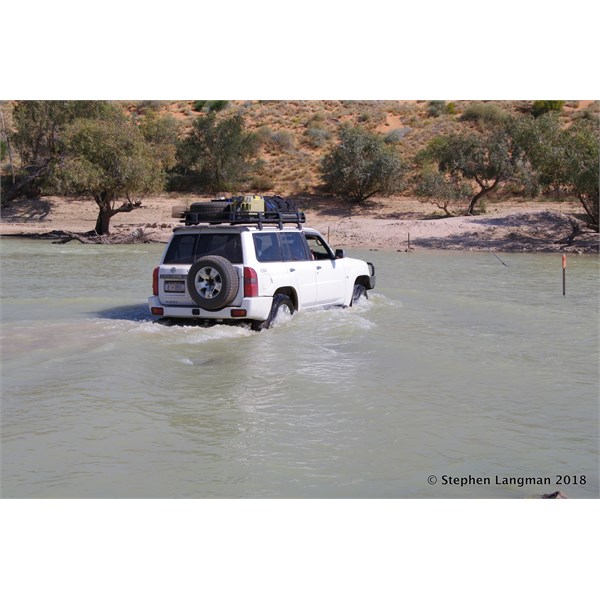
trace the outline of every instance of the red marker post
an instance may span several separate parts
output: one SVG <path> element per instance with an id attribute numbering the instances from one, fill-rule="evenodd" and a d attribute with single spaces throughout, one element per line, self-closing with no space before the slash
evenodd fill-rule
<path id="1" fill-rule="evenodd" d="M 564 253 L 562 256 L 562 264 L 563 284 L 563 296 L 567 295 L 566 294 L 566 256 Z"/>

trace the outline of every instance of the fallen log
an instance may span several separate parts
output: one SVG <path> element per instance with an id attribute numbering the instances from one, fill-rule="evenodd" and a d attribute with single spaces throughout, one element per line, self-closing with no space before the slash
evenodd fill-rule
<path id="1" fill-rule="evenodd" d="M 42 233 L 30 233 L 8 234 L 5 237 L 16 237 L 28 239 L 53 240 L 52 244 L 65 244 L 72 241 L 78 241 L 83 244 L 103 244 L 107 245 L 118 244 L 157 243 L 161 242 L 155 238 L 152 233 L 146 233 L 145 228 L 139 227 L 133 231 L 126 233 L 118 233 L 102 235 L 98 235 L 95 231 L 91 231 L 80 233 L 62 230 L 54 230 Z"/>

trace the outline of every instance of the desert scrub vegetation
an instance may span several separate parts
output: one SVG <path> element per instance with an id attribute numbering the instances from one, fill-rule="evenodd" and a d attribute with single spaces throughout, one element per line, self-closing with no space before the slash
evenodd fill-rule
<path id="1" fill-rule="evenodd" d="M 196 100 L 192 102 L 191 109 L 186 106 L 186 110 L 192 110 L 196 112 L 218 112 L 222 111 L 226 109 L 230 106 L 230 101 L 224 100 Z"/>
<path id="2" fill-rule="evenodd" d="M 400 191 L 402 187 L 405 167 L 394 148 L 386 144 L 380 136 L 361 128 L 345 126 L 340 130 L 339 143 L 324 156 L 321 165 L 321 172 L 327 188 L 331 193 L 344 197 L 356 203 L 360 203 L 375 195 L 389 195 Z"/>
<path id="3" fill-rule="evenodd" d="M 456 177 L 449 176 L 441 172 L 430 166 L 427 166 L 418 180 L 415 191 L 421 202 L 430 203 L 443 211 L 445 216 L 455 216 L 466 209 L 469 199 L 472 194 L 472 189 L 470 185 Z"/>
<path id="4" fill-rule="evenodd" d="M 548 112 L 555 112 L 560 113 L 565 105 L 565 101 L 557 100 L 537 100 L 533 102 L 531 110 L 531 114 L 536 118 Z"/>
<path id="5" fill-rule="evenodd" d="M 178 170 L 181 174 L 193 177 L 201 189 L 212 192 L 233 190 L 246 178 L 253 167 L 253 160 L 257 158 L 260 143 L 257 134 L 246 130 L 244 120 L 240 114 L 218 119 L 213 111 L 204 116 L 195 118 L 191 129 L 180 142 L 177 153 Z"/>
<path id="6" fill-rule="evenodd" d="M 138 114 L 142 115 L 147 114 L 151 112 L 158 112 L 166 106 L 167 102 L 163 101 L 153 100 L 147 100 L 136 103 L 135 109 Z"/>
<path id="7" fill-rule="evenodd" d="M 250 191 L 255 191 L 261 193 L 273 190 L 275 189 L 275 182 L 273 178 L 265 174 L 260 175 L 256 175 L 251 179 L 250 184 Z"/>
<path id="8" fill-rule="evenodd" d="M 428 115 L 434 117 L 438 117 L 442 115 L 453 115 L 457 113 L 456 104 L 453 102 L 446 103 L 446 101 L 438 100 L 434 100 L 429 102 L 427 111 Z"/>
<path id="9" fill-rule="evenodd" d="M 507 114 L 501 107 L 494 103 L 482 102 L 477 102 L 467 106 L 462 113 L 460 117 L 461 121 L 473 122 L 483 127 L 494 125 L 499 125 L 503 123 L 507 117 Z"/>
<path id="10" fill-rule="evenodd" d="M 499 186 L 509 182 L 520 182 L 524 188 L 533 187 L 533 173 L 522 144 L 520 144 L 512 123 L 504 127 L 485 131 L 469 131 L 434 138 L 419 158 L 424 166 L 421 181 L 418 187 L 422 194 L 439 200 L 445 198 L 456 199 L 458 192 L 463 192 L 473 185 L 466 213 L 472 215 L 481 199 L 496 190 Z"/>
<path id="11" fill-rule="evenodd" d="M 237 117 L 242 117 L 244 134 L 254 134 L 260 143 L 254 155 L 248 158 L 239 178 L 226 184 L 240 192 L 268 188 L 281 194 L 300 187 L 318 192 L 323 189 L 322 159 L 338 146 L 340 128 L 358 127 L 375 135 L 406 164 L 410 164 L 412 174 L 420 173 L 423 165 L 417 159 L 432 140 L 468 132 L 480 133 L 505 127 L 510 119 L 528 118 L 533 122 L 554 115 L 560 129 L 568 130 L 580 121 L 598 122 L 599 102 L 567 100 L 560 111 L 548 110 L 534 118 L 533 107 L 541 101 L 526 100 L 485 102 L 428 100 L 416 101 L 328 100 L 267 101 L 149 100 L 106 103 L 118 108 L 138 127 L 145 130 L 144 137 L 168 159 L 174 146 L 178 147 L 177 163 L 166 170 L 172 189 L 200 192 L 206 190 L 208 158 L 191 163 L 180 154 L 186 140 L 195 127 L 195 118 L 213 115 L 216 124 Z M 5 150 L 2 159 L 2 200 L 21 194 L 51 193 L 48 164 L 61 159 L 55 143 L 72 117 L 67 113 L 60 115 L 60 102 L 48 103 L 42 111 L 30 110 L 41 105 L 33 101 L 29 111 L 23 109 L 22 103 L 10 101 L 2 104 L 8 134 L 1 136 L 4 143 L 10 140 L 13 155 L 10 161 Z M 584 171 L 594 173 L 586 166 L 594 157 L 577 155 L 581 161 L 577 164 L 555 146 L 555 154 L 560 157 L 560 169 L 553 169 L 562 176 L 547 184 L 538 178 L 541 192 L 578 198 L 573 177 L 568 182 L 564 169 L 575 169 L 581 178 Z M 539 147 L 535 156 L 537 170 L 543 169 L 545 180 L 550 179 L 551 167 L 543 167 L 543 156 L 551 157 L 548 144 L 539 137 Z M 587 135 L 582 124 L 577 140 L 587 148 Z M 584 197 L 594 213 L 593 190 L 587 190 Z M 505 182 L 497 184 L 497 192 L 518 184 Z M 85 115 L 83 110 L 78 116 L 94 117 L 93 112 Z M 453 211 L 455 204 L 446 207 Z M 256 162 L 263 158 L 263 166 Z"/>
<path id="12" fill-rule="evenodd" d="M 305 121 L 305 128 L 304 139 L 308 146 L 315 149 L 324 147 L 333 136 L 327 127 L 327 121 L 325 113 L 321 111 L 318 111 L 310 116 L 308 120 Z"/>
<path id="13" fill-rule="evenodd" d="M 403 140 L 407 134 L 412 131 L 412 127 L 404 127 L 402 128 L 398 128 L 390 130 L 384 137 L 384 141 L 389 144 L 396 144 Z"/>
<path id="14" fill-rule="evenodd" d="M 271 127 L 263 126 L 257 130 L 257 134 L 263 148 L 264 148 L 271 153 L 284 151 L 289 151 L 295 148 L 295 135 L 290 131 L 281 129 L 274 131 Z"/>
<path id="15" fill-rule="evenodd" d="M 326 129 L 318 127 L 311 127 L 306 130 L 305 136 L 308 145 L 313 148 L 321 148 L 326 145 L 333 135 Z"/>

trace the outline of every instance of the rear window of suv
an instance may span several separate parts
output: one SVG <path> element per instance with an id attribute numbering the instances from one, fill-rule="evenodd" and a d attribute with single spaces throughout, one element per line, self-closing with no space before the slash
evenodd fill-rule
<path id="1" fill-rule="evenodd" d="M 225 258 L 234 264 L 243 263 L 243 258 L 240 233 L 191 233 L 178 235 L 173 237 L 165 257 L 164 264 L 192 264 L 202 257 L 208 255 L 216 255 Z"/>

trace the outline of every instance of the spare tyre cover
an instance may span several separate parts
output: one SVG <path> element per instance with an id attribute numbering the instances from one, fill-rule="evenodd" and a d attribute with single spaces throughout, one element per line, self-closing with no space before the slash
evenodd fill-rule
<path id="1" fill-rule="evenodd" d="M 187 284 L 189 295 L 198 306 L 206 310 L 218 310 L 231 304 L 238 292 L 239 288 L 238 272 L 231 262 L 220 256 L 210 255 L 201 258 L 192 265 L 187 276 Z"/>

